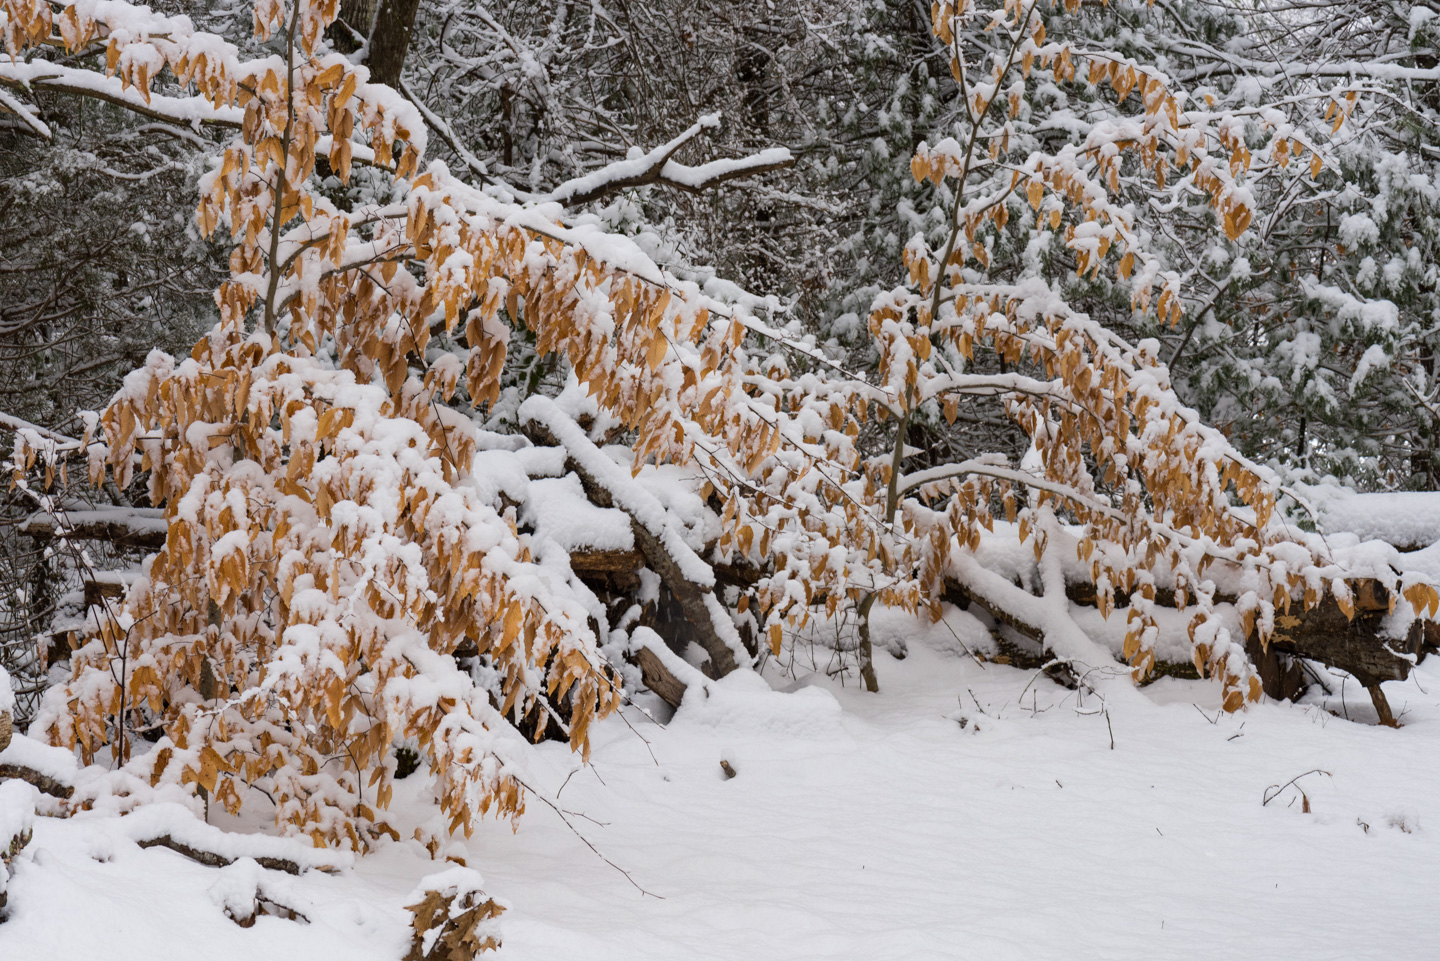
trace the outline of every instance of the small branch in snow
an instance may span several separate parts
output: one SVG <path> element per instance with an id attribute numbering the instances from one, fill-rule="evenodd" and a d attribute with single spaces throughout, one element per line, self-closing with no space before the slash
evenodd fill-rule
<path id="1" fill-rule="evenodd" d="M 659 895 L 649 891 L 635 881 L 632 875 L 600 852 L 597 847 L 576 828 L 567 815 L 568 813 L 548 798 L 536 791 L 517 777 L 516 781 L 534 796 L 550 807 L 576 837 L 599 858 L 624 876 L 628 882 L 644 895 L 664 900 L 664 896 Z"/>
<path id="2" fill-rule="evenodd" d="M 12 114 L 20 120 L 22 129 L 26 132 L 47 141 L 51 139 L 52 135 L 48 126 L 31 109 L 4 90 L 0 88 L 0 109 Z"/>
<path id="3" fill-rule="evenodd" d="M 1270 785 L 1263 794 L 1262 807 L 1267 805 L 1281 795 L 1285 789 L 1293 785 L 1300 789 L 1297 783 L 1301 778 L 1314 774 L 1319 774 L 1329 777 L 1333 777 L 1330 772 L 1320 769 L 1312 769 L 1294 777 L 1282 785 Z M 1306 797 L 1306 803 L 1308 811 L 1308 797 L 1301 788 L 1301 795 Z"/>

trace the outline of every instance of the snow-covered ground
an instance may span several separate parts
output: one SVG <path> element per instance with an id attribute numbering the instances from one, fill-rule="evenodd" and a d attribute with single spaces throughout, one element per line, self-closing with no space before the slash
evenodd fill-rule
<path id="1" fill-rule="evenodd" d="M 1396 731 L 1335 718 L 1320 704 L 1263 704 L 1237 716 L 1218 715 L 1216 684 L 1164 679 L 1138 693 L 1108 684 L 1105 710 L 1031 673 L 954 654 L 935 632 L 911 625 L 909 657 L 876 662 L 884 692 L 870 696 L 819 675 L 800 679 L 734 674 L 661 728 L 632 709 L 598 727 L 591 768 L 579 771 L 563 745 L 541 745 L 526 780 L 570 813 L 569 820 L 615 867 L 591 852 L 553 810 L 533 797 L 516 833 L 505 823 L 485 822 L 466 846 L 469 863 L 485 874 L 487 892 L 509 903 L 500 958 L 517 959 L 1027 959 L 1420 959 L 1440 957 L 1440 919 L 1431 894 L 1440 873 L 1440 660 L 1424 663 L 1408 683 L 1386 686 L 1405 727 Z M 442 868 L 407 846 L 391 845 L 335 877 L 313 872 L 276 882 L 312 923 L 266 917 L 244 930 L 222 916 L 221 903 L 244 871 L 203 867 L 162 848 L 141 850 L 99 821 L 41 819 L 10 883 L 10 918 L 0 926 L 0 959 L 397 959 L 407 946 L 405 899 L 423 876 Z M 1353 685 L 1329 706 L 1371 720 L 1368 699 Z"/>

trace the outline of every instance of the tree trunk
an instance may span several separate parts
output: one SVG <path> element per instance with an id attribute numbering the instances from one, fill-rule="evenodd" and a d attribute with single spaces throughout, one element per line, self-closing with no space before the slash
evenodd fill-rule
<path id="1" fill-rule="evenodd" d="M 370 34 L 368 55 L 365 63 L 370 68 L 371 82 L 397 86 L 412 34 L 414 18 L 418 9 L 419 0 L 381 0 L 375 18 L 374 26 Z"/>

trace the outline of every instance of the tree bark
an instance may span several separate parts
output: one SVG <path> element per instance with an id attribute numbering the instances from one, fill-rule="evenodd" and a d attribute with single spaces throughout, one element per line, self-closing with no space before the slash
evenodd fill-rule
<path id="1" fill-rule="evenodd" d="M 34 769 L 16 764 L 0 764 L 0 780 L 17 779 L 29 783 L 43 793 L 61 799 L 69 799 L 75 791 L 73 787 Z"/>
<path id="2" fill-rule="evenodd" d="M 369 48 L 366 63 L 371 75 L 371 82 L 397 87 L 410 42 L 419 0 L 381 0 L 369 38 Z"/>
<path id="3" fill-rule="evenodd" d="M 635 664 L 640 668 L 643 682 L 649 690 L 657 695 L 673 708 L 678 708 L 682 702 L 687 686 L 672 673 L 656 653 L 646 647 L 641 649 L 634 657 Z"/>

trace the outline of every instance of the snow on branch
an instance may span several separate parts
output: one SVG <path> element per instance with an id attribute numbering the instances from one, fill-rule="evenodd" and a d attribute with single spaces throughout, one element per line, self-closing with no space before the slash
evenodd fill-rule
<path id="1" fill-rule="evenodd" d="M 747 157 L 717 160 L 697 166 L 689 166 L 673 160 L 673 154 L 704 130 L 719 127 L 720 114 L 705 115 L 670 141 L 643 154 L 612 163 L 600 169 L 565 182 L 549 193 L 533 198 L 539 202 L 556 202 L 566 205 L 580 205 L 621 190 L 657 183 L 694 193 L 702 191 L 731 180 L 793 166 L 796 160 L 787 147 L 771 148 Z"/>
<path id="2" fill-rule="evenodd" d="M 39 60 L 29 62 L 4 59 L 0 61 L 0 85 L 22 90 L 38 88 L 100 100 L 153 119 L 189 126 L 201 125 L 240 128 L 245 111 L 233 106 L 215 106 L 200 96 L 172 96 L 152 92 L 145 96 L 133 86 L 127 88 L 118 77 L 107 77 L 90 70 L 65 66 Z M 0 91 L 0 106 L 27 118 L 29 109 Z M 46 127 L 45 138 L 50 138 Z"/>

